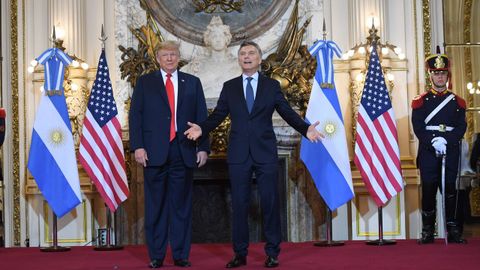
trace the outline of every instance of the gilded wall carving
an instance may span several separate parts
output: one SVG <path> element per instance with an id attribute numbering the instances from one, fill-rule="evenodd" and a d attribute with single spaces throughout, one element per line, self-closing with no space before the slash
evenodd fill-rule
<path id="1" fill-rule="evenodd" d="M 21 243 L 20 225 L 21 220 L 20 217 L 20 152 L 19 145 L 20 147 L 19 132 L 19 109 L 18 105 L 19 101 L 19 77 L 18 70 L 19 72 L 18 59 L 18 12 L 18 0 L 10 0 L 10 9 L 12 12 L 10 13 L 11 35 L 11 43 L 10 52 L 12 61 L 11 62 L 12 79 L 11 84 L 12 115 L 13 115 L 12 123 L 13 143 L 13 156 L 14 160 L 13 165 L 13 219 L 14 245 L 18 247 Z"/>

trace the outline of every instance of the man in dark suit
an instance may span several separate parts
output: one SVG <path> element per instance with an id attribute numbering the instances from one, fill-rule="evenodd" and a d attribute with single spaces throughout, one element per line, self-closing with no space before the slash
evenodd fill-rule
<path id="1" fill-rule="evenodd" d="M 277 187 L 278 173 L 278 159 L 276 138 L 272 123 L 272 116 L 275 109 L 285 121 L 303 135 L 314 141 L 320 140 L 324 136 L 315 129 L 317 123 L 309 126 L 289 105 L 282 92 L 278 82 L 259 74 L 258 70 L 262 61 L 260 48 L 255 42 L 243 42 L 238 52 L 238 62 L 242 69 L 242 75 L 224 83 L 216 108 L 206 121 L 198 122 L 200 124 L 187 123 L 192 127 L 184 133 L 189 139 L 196 140 L 203 134 L 207 134 L 214 129 L 229 115 L 231 119 L 231 128 L 229 138 L 227 162 L 229 166 L 229 174 L 231 187 L 233 215 L 232 238 L 235 255 L 231 261 L 227 263 L 226 268 L 233 268 L 246 265 L 249 241 L 248 226 L 248 212 L 250 197 L 250 186 L 253 172 L 255 174 L 259 190 L 263 215 L 265 239 L 266 239 L 265 250 L 267 257 L 265 263 L 266 268 L 279 266 L 278 257 L 280 250 L 281 235 L 278 191 Z"/>
<path id="2" fill-rule="evenodd" d="M 192 121 L 201 122 L 207 118 L 207 110 L 201 82 L 198 78 L 192 75 L 177 71 L 180 56 L 178 43 L 171 41 L 161 42 L 156 50 L 156 57 L 161 69 L 155 72 L 139 77 L 132 98 L 129 117 L 130 135 L 130 145 L 135 154 L 135 160 L 144 166 L 145 228 L 146 240 L 151 261 L 149 266 L 154 269 L 163 265 L 168 240 L 169 239 L 175 266 L 187 267 L 191 265 L 188 260 L 190 251 L 193 172 L 193 168 L 203 166 L 207 160 L 209 148 L 207 141 L 198 145 L 193 141 L 187 139 L 183 133 L 187 128 L 187 123 Z"/>

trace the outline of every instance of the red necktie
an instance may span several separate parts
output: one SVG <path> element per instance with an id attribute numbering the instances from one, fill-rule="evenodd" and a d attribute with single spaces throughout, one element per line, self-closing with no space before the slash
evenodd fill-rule
<path id="1" fill-rule="evenodd" d="M 171 116 L 170 133 L 170 141 L 172 141 L 175 137 L 175 102 L 174 87 L 172 82 L 170 78 L 171 78 L 172 74 L 167 74 L 167 78 L 165 86 L 166 86 L 166 90 L 168 98 L 170 108 L 171 112 Z"/>

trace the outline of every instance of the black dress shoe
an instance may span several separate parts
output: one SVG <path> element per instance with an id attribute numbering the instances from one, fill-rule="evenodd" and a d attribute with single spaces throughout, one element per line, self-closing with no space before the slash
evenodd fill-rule
<path id="1" fill-rule="evenodd" d="M 177 259 L 179 260 L 174 260 L 174 265 L 180 267 L 190 267 L 191 265 L 191 264 L 188 260 L 184 259 Z"/>
<path id="2" fill-rule="evenodd" d="M 235 255 L 233 259 L 226 264 L 226 268 L 236 268 L 241 266 L 245 266 L 247 263 L 247 261 L 246 256 L 241 256 Z"/>
<path id="3" fill-rule="evenodd" d="M 277 258 L 276 257 L 268 256 L 267 256 L 264 266 L 268 268 L 273 268 L 278 266 L 279 264 L 279 262 Z"/>
<path id="4" fill-rule="evenodd" d="M 163 265 L 163 261 L 161 260 L 154 259 L 152 260 L 151 261 L 149 265 L 149 268 L 159 268 Z"/>
<path id="5" fill-rule="evenodd" d="M 466 244 L 467 244 L 467 240 L 462 238 L 460 234 L 451 234 L 449 233 L 447 237 L 448 244 L 449 243 Z"/>

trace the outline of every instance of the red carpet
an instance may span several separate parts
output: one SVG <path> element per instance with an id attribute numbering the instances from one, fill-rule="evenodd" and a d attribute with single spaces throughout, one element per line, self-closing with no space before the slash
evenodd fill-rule
<path id="1" fill-rule="evenodd" d="M 382 269 L 450 269 L 458 269 L 462 270 L 473 269 L 480 269 L 480 239 L 469 239 L 469 243 L 465 245 L 451 244 L 447 246 L 439 239 L 435 244 L 421 246 L 417 245 L 414 240 L 401 240 L 392 246 L 368 246 L 362 241 L 348 241 L 345 246 L 325 248 L 321 247 L 315 247 L 310 243 L 283 243 L 281 252 L 279 269 L 367 269 L 371 270 Z M 21 269 L 48 270 L 57 269 L 147 269 L 148 259 L 147 251 L 145 246 L 126 246 L 122 251 L 95 251 L 90 247 L 73 247 L 71 251 L 62 253 L 48 253 L 40 252 L 38 248 L 0 248 L 0 270 Z M 190 260 L 193 266 L 189 269 L 223 269 L 225 264 L 232 256 L 230 244 L 193 244 Z M 251 245 L 247 266 L 238 269 L 264 269 L 263 264 L 264 259 L 263 244 L 256 243 Z M 180 269 L 172 265 L 172 261 L 169 254 L 162 269 Z"/>

